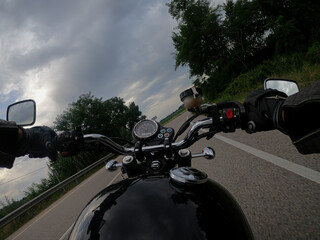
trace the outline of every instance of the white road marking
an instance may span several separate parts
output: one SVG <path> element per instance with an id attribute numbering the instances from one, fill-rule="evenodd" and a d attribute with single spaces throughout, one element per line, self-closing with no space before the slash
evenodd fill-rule
<path id="1" fill-rule="evenodd" d="M 57 203 L 46 210 L 45 211 L 41 216 L 28 226 L 26 228 L 13 238 L 11 239 L 14 240 L 16 239 L 27 230 L 33 225 L 41 219 L 49 212 L 62 203 L 64 199 L 68 198 L 74 192 L 78 190 L 78 187 L 79 189 L 81 185 L 79 185 L 73 189 L 64 196 L 63 197 L 59 199 Z M 112 184 L 114 180 L 118 177 L 121 172 L 120 172 L 109 182 L 108 186 Z M 94 174 L 84 181 L 83 184 L 88 182 L 93 178 L 95 174 Z M 71 226 L 63 236 L 70 230 L 74 223 Z M 97 173 L 100 171 L 105 171 L 103 167 L 102 169 L 97 172 Z"/>
<path id="2" fill-rule="evenodd" d="M 279 157 L 271 154 L 252 147 L 234 140 L 228 138 L 218 134 L 214 134 L 216 135 L 214 137 L 239 149 L 251 154 L 262 159 L 287 170 L 305 178 L 317 183 L 320 184 L 320 172 L 311 169 Z M 202 129 L 200 129 L 200 131 L 205 132 L 207 132 Z M 192 126 L 195 123 L 191 123 Z"/>
<path id="3" fill-rule="evenodd" d="M 41 219 L 49 212 L 59 205 L 64 201 L 64 199 L 68 198 L 71 194 L 79 189 L 81 185 L 78 185 L 61 198 L 53 205 L 46 209 L 44 213 L 41 214 L 43 215 L 39 215 L 39 217 L 22 231 L 11 240 L 14 240 L 16 239 L 27 230 L 33 225 Z M 83 183 L 90 181 L 94 176 L 94 174 L 87 179 Z M 97 172 L 101 171 L 103 170 L 100 170 Z"/>
<path id="4" fill-rule="evenodd" d="M 279 157 L 271 154 L 252 147 L 217 134 L 214 137 L 222 141 L 242 150 L 262 159 L 287 170 L 292 172 L 305 178 L 320 184 L 320 172 L 311 169 Z"/>
<path id="5" fill-rule="evenodd" d="M 63 240 L 68 236 L 72 229 L 74 225 L 74 222 L 62 236 L 59 240 Z"/>
<path id="6" fill-rule="evenodd" d="M 111 185 L 112 183 L 113 185 L 113 183 L 116 179 L 116 177 L 117 179 L 121 172 L 120 170 L 119 173 L 111 180 L 107 186 L 107 187 Z"/>

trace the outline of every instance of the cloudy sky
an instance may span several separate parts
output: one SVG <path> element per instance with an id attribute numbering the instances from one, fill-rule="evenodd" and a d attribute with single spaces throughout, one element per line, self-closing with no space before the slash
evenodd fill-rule
<path id="1" fill-rule="evenodd" d="M 76 101 L 81 94 L 92 92 L 95 96 L 106 99 L 116 96 L 123 98 L 128 103 L 132 101 L 139 105 L 141 111 L 149 118 L 156 116 L 161 119 L 176 109 L 180 104 L 179 93 L 193 84 L 186 68 L 174 69 L 174 50 L 171 39 L 172 32 L 177 25 L 176 21 L 171 18 L 165 5 L 169 1 L 131 0 L 68 0 L 43 1 L 39 0 L 1 0 L 0 5 L 0 118 L 5 118 L 6 107 L 11 103 L 24 99 L 34 99 L 37 104 L 37 118 L 36 125 L 46 125 L 51 126 L 57 115 L 67 108 L 69 103 Z M 47 176 L 46 159 L 29 159 L 25 157 L 17 159 L 12 170 L 0 169 L 0 196 L 19 197 L 26 186 Z"/>

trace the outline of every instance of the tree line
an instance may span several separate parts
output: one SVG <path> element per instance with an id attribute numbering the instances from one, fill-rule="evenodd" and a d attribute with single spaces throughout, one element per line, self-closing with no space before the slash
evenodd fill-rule
<path id="1" fill-rule="evenodd" d="M 188 66 L 190 70 L 190 76 L 195 78 L 194 83 L 202 89 L 206 97 L 211 99 L 228 86 L 233 79 L 241 74 L 249 71 L 264 61 L 280 55 L 289 55 L 295 53 L 307 52 L 311 48 L 317 48 L 317 54 L 319 59 L 320 15 L 320 1 L 314 0 L 240 0 L 236 1 L 228 0 L 223 4 L 213 7 L 208 0 L 172 0 L 167 6 L 172 17 L 177 20 L 178 25 L 172 36 L 175 51 L 176 68 L 180 66 Z"/>
<path id="2" fill-rule="evenodd" d="M 77 126 L 81 126 L 82 130 L 85 134 L 90 133 L 97 133 L 105 135 L 109 137 L 120 137 L 130 139 L 131 137 L 131 130 L 136 123 L 144 117 L 136 104 L 132 102 L 127 106 L 122 98 L 115 97 L 105 100 L 96 97 L 90 93 L 80 95 L 78 100 L 69 104 L 69 108 L 65 110 L 62 114 L 58 115 L 54 123 L 54 129 L 57 131 L 63 131 L 74 130 Z"/>
<path id="3" fill-rule="evenodd" d="M 55 118 L 53 129 L 59 132 L 66 131 L 71 131 L 80 125 L 84 134 L 91 133 L 103 134 L 109 137 L 119 137 L 131 141 L 132 137 L 131 133 L 132 129 L 137 122 L 145 118 L 139 109 L 139 106 L 132 102 L 126 105 L 123 98 L 115 97 L 105 100 L 96 97 L 90 93 L 80 95 L 77 101 L 71 103 L 68 108 Z M 54 186 L 58 183 L 73 175 L 109 153 L 107 152 L 93 152 L 81 152 L 76 155 L 68 157 L 62 157 L 60 153 L 55 161 L 50 161 L 50 170 L 48 179 L 43 179 L 38 183 L 34 183 L 24 191 L 24 197 L 19 200 L 10 199 L 6 197 L 4 202 L 0 202 L 0 219 L 30 200 Z"/>
<path id="4" fill-rule="evenodd" d="M 101 134 L 110 137 L 121 138 L 130 141 L 132 137 L 131 133 L 132 129 L 137 122 L 145 118 L 139 109 L 139 106 L 132 102 L 125 106 L 125 101 L 119 97 L 115 97 L 105 100 L 96 97 L 90 93 L 80 95 L 77 101 L 71 103 L 67 109 L 61 114 L 56 117 L 53 128 L 57 131 L 71 131 L 80 125 L 84 134 L 94 133 Z M 57 161 L 49 163 L 54 171 L 58 172 L 60 179 L 64 179 L 74 174 L 107 154 L 107 152 L 80 152 L 79 154 L 69 157 L 62 157 L 59 153 Z M 57 180 L 54 177 L 53 180 Z"/>

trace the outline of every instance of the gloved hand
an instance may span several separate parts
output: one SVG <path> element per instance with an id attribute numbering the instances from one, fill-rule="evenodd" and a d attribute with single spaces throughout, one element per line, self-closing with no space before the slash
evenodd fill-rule
<path id="1" fill-rule="evenodd" d="M 28 154 L 30 158 L 34 158 L 49 157 L 53 161 L 55 161 L 57 157 L 57 152 L 53 143 L 54 139 L 57 135 L 51 128 L 44 126 L 40 127 L 35 127 L 28 129 L 23 129 L 23 136 L 15 156 L 20 156 Z"/>
<path id="2" fill-rule="evenodd" d="M 271 89 L 265 90 L 256 90 L 250 93 L 245 100 L 243 104 L 248 114 L 248 127 L 246 131 L 249 133 L 260 131 L 264 131 L 276 129 L 276 128 L 284 132 L 285 132 L 284 125 L 282 118 L 282 114 L 281 107 L 287 96 L 286 94 L 277 90 Z"/>
<path id="3" fill-rule="evenodd" d="M 15 122 L 10 122 L 3 120 L 0 119 L 0 167 L 12 168 L 15 158 L 15 154 L 19 139 L 20 135 L 19 134 L 19 128 L 16 124 Z"/>
<path id="4" fill-rule="evenodd" d="M 83 140 L 83 136 L 82 132 L 70 131 L 66 131 L 61 133 L 56 137 L 56 147 L 61 153 L 62 157 L 66 157 L 71 156 L 78 154 L 78 150 L 77 147 L 80 141 L 81 142 Z"/>

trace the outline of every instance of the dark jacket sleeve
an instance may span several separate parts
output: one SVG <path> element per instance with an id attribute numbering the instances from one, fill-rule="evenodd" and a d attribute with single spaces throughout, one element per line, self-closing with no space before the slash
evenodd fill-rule
<path id="1" fill-rule="evenodd" d="M 17 147 L 18 141 L 18 133 L 19 129 L 14 122 L 8 122 L 0 119 L 0 167 L 12 168 L 15 158 L 14 153 Z"/>
<path id="2" fill-rule="evenodd" d="M 305 154 L 316 153 L 320 153 L 320 85 L 320 80 L 310 86 L 305 88 L 300 92 L 293 95 L 287 98 L 282 107 L 284 114 L 285 127 L 288 133 L 294 144 L 300 153 Z"/>

